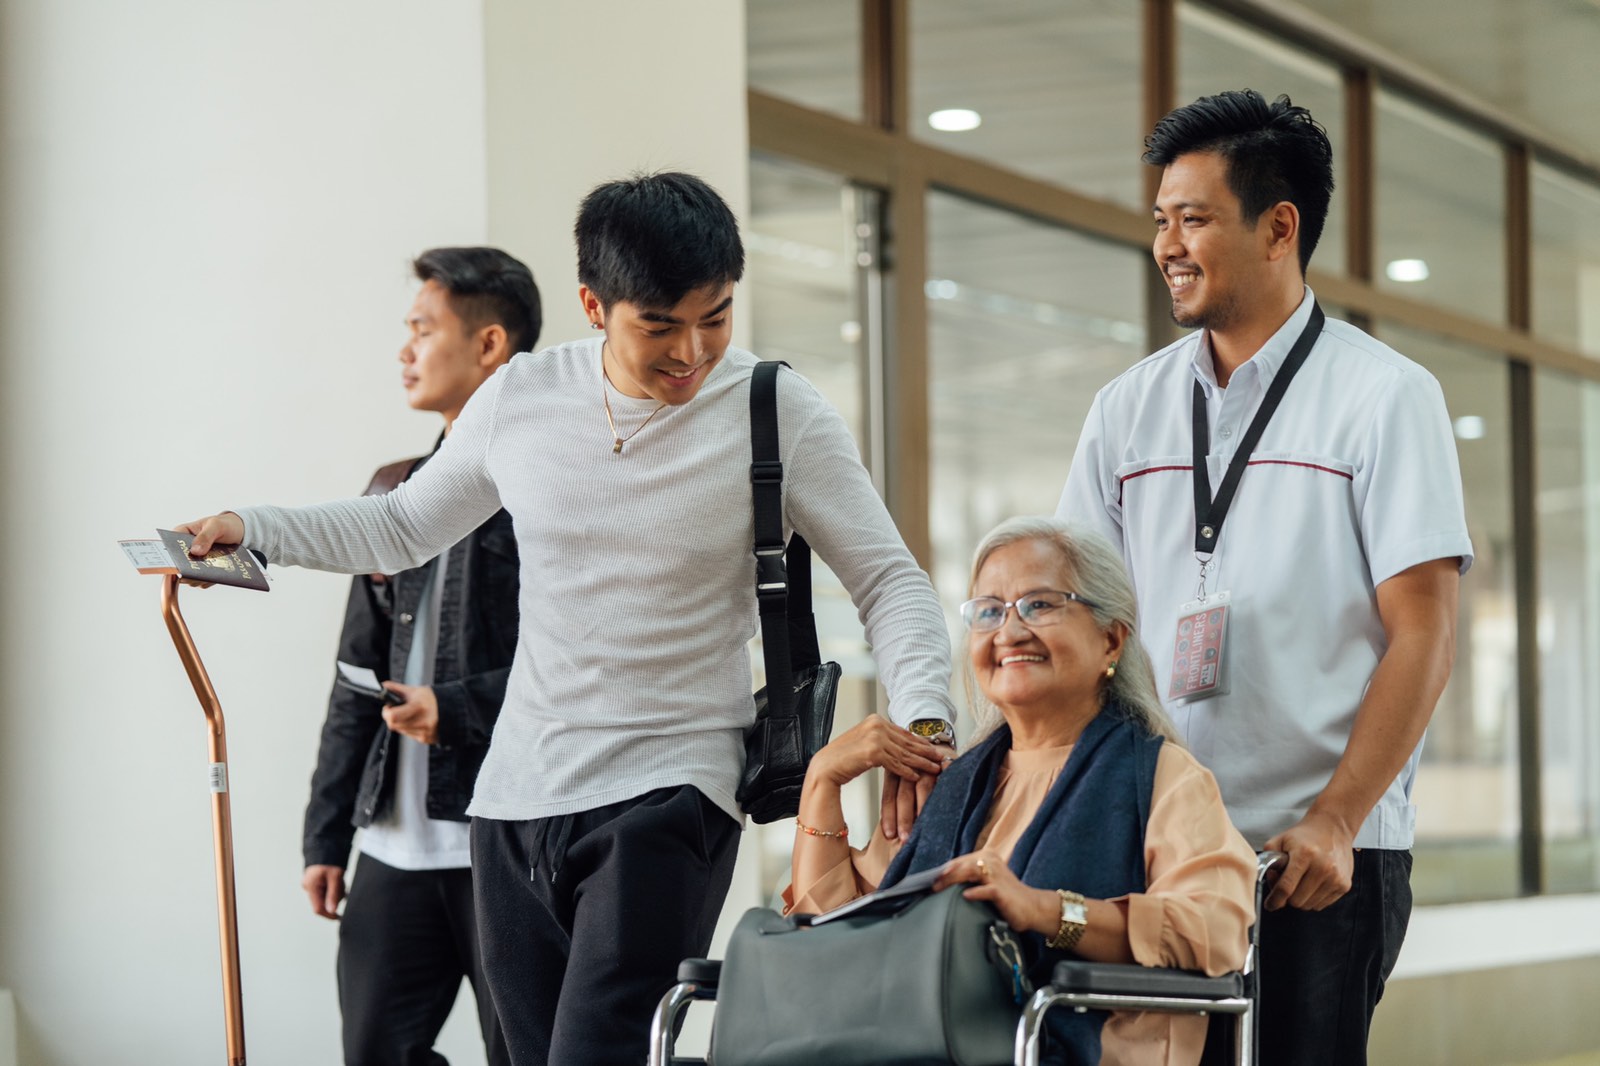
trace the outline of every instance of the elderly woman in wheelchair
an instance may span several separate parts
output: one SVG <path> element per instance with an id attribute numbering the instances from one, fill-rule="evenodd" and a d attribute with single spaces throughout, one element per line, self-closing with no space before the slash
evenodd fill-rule
<path id="1" fill-rule="evenodd" d="M 1030 970 L 1041 985 L 1063 957 L 1179 968 L 1216 975 L 1242 967 L 1254 912 L 1255 855 L 1229 821 L 1213 777 L 1183 747 L 1157 697 L 1151 665 L 1136 636 L 1135 599 L 1121 561 L 1106 541 L 1047 519 L 1017 519 L 994 530 L 976 552 L 968 601 L 963 606 L 971 678 L 981 692 L 978 736 L 959 758 L 875 715 L 837 738 L 815 756 L 805 781 L 793 858 L 794 879 L 785 899 L 787 911 L 822 912 L 923 871 L 941 869 L 935 888 L 966 883 L 965 897 L 989 902 L 1023 939 Z M 1047 1019 L 1047 1062 L 1190 1064 L 1200 1061 L 1206 1017 L 1155 1013 L 1076 1013 L 1061 1009 Z M 910 836 L 892 841 L 875 830 L 864 848 L 851 849 L 840 798 L 841 786 L 876 766 L 908 779 L 945 763 Z"/>

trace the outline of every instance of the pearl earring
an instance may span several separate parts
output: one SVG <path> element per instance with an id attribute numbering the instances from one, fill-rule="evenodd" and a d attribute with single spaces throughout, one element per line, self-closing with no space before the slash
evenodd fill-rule
<path id="1" fill-rule="evenodd" d="M 1105 671 L 1105 676 L 1108 680 L 1114 678 L 1117 670 L 1118 661 L 1112 661 L 1107 667 Z"/>

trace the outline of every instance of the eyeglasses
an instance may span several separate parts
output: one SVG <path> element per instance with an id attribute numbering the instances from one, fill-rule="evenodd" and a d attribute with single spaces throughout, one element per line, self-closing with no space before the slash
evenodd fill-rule
<path id="1" fill-rule="evenodd" d="M 960 614 L 969 632 L 978 633 L 991 632 L 1001 628 L 1009 611 L 1014 607 L 1021 622 L 1031 628 L 1055 624 L 1062 620 L 1062 612 L 1070 601 L 1080 603 L 1092 610 L 1097 609 L 1097 605 L 1073 592 L 1042 589 L 1023 594 L 1015 601 L 1004 601 L 994 597 L 978 597 L 963 603 L 960 608 Z"/>

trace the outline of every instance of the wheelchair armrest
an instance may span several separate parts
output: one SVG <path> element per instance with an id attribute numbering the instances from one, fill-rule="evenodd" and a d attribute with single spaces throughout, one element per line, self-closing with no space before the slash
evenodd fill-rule
<path id="1" fill-rule="evenodd" d="M 1052 985 L 1057 992 L 1108 995 L 1147 996 L 1201 1000 L 1235 998 L 1244 994 L 1244 978 L 1236 972 L 1214 978 L 1184 970 L 1146 967 L 1134 964 L 1112 964 L 1065 960 L 1057 965 L 1052 976 Z"/>
<path id="2" fill-rule="evenodd" d="M 677 971 L 677 981 L 682 982 L 690 982 L 703 986 L 715 986 L 720 976 L 721 960 L 701 959 L 685 959 L 680 964 Z"/>

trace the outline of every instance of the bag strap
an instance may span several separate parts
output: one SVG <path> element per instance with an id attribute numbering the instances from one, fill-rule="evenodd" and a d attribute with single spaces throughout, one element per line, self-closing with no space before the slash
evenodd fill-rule
<path id="1" fill-rule="evenodd" d="M 783 533 L 782 480 L 776 396 L 776 381 L 782 361 L 761 361 L 753 370 L 750 389 L 752 460 L 751 471 L 756 589 L 761 628 L 769 717 L 793 717 L 793 676 L 800 670 L 820 664 L 820 653 L 813 611 L 809 546 L 797 532 L 790 540 L 786 552 Z"/>

